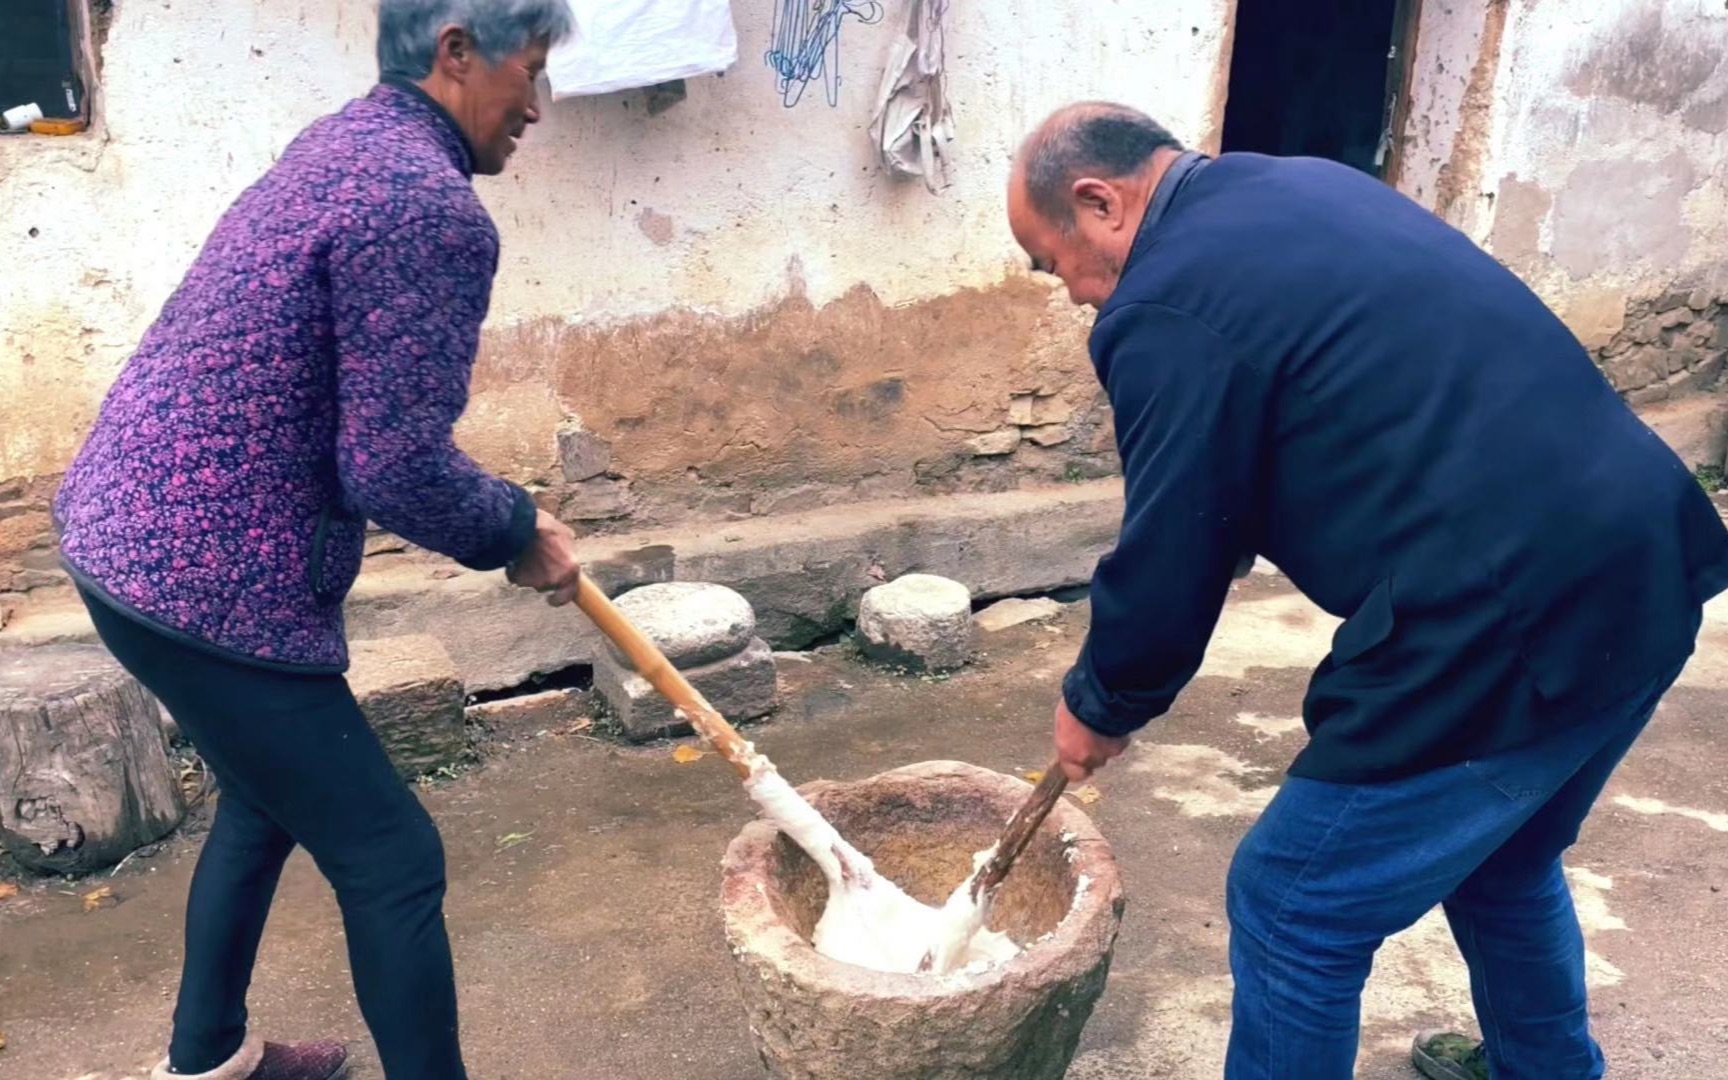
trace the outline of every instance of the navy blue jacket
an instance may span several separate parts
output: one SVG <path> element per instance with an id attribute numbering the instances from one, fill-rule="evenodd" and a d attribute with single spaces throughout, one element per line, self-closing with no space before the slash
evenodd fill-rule
<path id="1" fill-rule="evenodd" d="M 1092 631 L 1063 688 L 1068 707 L 1092 729 L 1124 735 L 1164 712 L 1198 667 L 1240 558 L 1262 553 L 1322 609 L 1344 619 L 1303 705 L 1310 741 L 1291 773 L 1346 783 L 1391 779 L 1527 743 L 1640 690 L 1691 654 L 1702 602 L 1728 586 L 1728 532 L 1688 469 L 1618 398 L 1571 333 L 1526 286 L 1463 235 L 1377 181 L 1331 162 L 1230 153 L 1190 175 L 1160 218 L 1143 228 L 1116 291 L 1098 315 L 1091 355 L 1113 407 L 1127 487 L 1121 539 L 1094 573 Z"/>

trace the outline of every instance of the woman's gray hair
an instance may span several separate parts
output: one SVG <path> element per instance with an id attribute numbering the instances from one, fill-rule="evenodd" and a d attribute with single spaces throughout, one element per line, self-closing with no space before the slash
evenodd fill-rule
<path id="1" fill-rule="evenodd" d="M 541 37 L 556 43 L 574 31 L 574 21 L 567 0 L 379 0 L 377 53 L 381 75 L 420 79 L 431 73 L 440 30 L 447 25 L 461 26 L 471 37 L 482 58 L 493 65 Z"/>

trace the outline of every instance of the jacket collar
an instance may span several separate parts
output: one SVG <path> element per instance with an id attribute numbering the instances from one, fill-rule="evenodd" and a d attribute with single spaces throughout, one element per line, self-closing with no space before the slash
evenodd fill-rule
<path id="1" fill-rule="evenodd" d="M 1212 158 L 1194 151 L 1185 151 L 1167 169 L 1150 198 L 1125 264 L 1132 264 L 1151 244 L 1151 238 L 1173 203 L 1193 176 L 1211 162 Z"/>
<path id="2" fill-rule="evenodd" d="M 466 136 L 451 114 L 414 81 L 402 76 L 386 75 L 368 96 L 371 100 L 423 121 L 450 155 L 453 164 L 469 179 L 473 177 L 475 158 Z"/>

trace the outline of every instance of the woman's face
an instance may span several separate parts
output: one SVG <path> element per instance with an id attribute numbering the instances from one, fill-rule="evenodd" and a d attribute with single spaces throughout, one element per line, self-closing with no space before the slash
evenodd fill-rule
<path id="1" fill-rule="evenodd" d="M 455 36 L 442 42 L 443 66 L 457 90 L 446 103 L 468 140 L 475 157 L 475 173 L 494 176 L 503 172 L 527 126 L 540 120 L 536 81 L 546 65 L 549 43 L 546 39 L 536 39 L 520 50 L 491 65 L 472 46 L 463 33 L 452 27 Z"/>

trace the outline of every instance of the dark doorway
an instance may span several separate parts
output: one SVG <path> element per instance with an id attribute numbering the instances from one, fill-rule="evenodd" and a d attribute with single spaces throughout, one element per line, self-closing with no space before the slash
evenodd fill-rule
<path id="1" fill-rule="evenodd" d="M 1285 156 L 1311 156 L 1329 158 L 1381 177 L 1390 173 L 1398 140 L 1390 135 L 1401 121 L 1407 55 L 1412 45 L 1417 0 L 1238 0 L 1222 148 L 1226 151 L 1248 151 Z"/>

